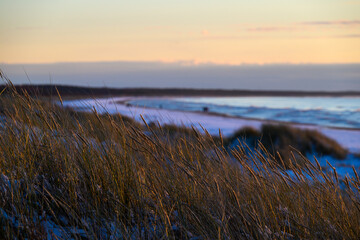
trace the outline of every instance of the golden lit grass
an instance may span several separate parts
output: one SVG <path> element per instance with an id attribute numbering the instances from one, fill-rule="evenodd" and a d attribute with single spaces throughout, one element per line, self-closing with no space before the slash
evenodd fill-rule
<path id="1" fill-rule="evenodd" d="M 323 173 L 320 166 L 304 159 L 305 165 L 300 168 L 295 162 L 289 165 L 292 174 L 281 169 L 271 156 L 255 151 L 248 155 L 242 147 L 228 153 L 222 145 L 223 139 L 213 140 L 210 135 L 201 135 L 195 130 L 177 130 L 171 127 L 140 126 L 130 120 L 124 121 L 118 116 L 78 113 L 61 108 L 25 95 L 21 96 L 14 91 L 9 91 L 7 95 L 0 95 L 0 108 L 4 118 L 0 124 L 0 235 L 10 239 L 17 238 L 41 239 L 46 238 L 105 239 L 109 238 L 154 239 L 170 238 L 197 239 L 357 239 L 360 234 L 360 218 L 359 179 L 338 179 L 336 174 Z"/>

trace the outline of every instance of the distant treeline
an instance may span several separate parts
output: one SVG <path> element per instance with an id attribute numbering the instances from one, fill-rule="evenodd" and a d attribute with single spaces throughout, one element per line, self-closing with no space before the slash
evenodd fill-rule
<path id="1" fill-rule="evenodd" d="M 124 88 L 120 89 L 114 88 L 100 88 L 57 85 L 18 85 L 14 86 L 19 93 L 27 92 L 30 96 L 56 96 L 58 91 L 61 96 L 83 97 L 90 96 L 94 97 L 107 96 L 301 96 L 360 96 L 360 91 L 325 92 L 313 91 L 315 92 L 303 91 L 276 91 L 254 90 L 231 90 L 209 89 L 197 89 L 163 88 Z M 6 85 L 0 85 L 0 93 L 6 88 Z"/>

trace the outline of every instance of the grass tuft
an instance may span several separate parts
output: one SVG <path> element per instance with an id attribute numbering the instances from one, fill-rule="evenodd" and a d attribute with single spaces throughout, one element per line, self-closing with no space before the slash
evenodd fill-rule
<path id="1" fill-rule="evenodd" d="M 286 168 L 289 168 L 293 159 L 300 165 L 303 165 L 305 161 L 303 156 L 312 155 L 328 155 L 340 160 L 347 158 L 348 151 L 334 140 L 327 137 L 321 133 L 315 130 L 304 129 L 299 129 L 284 125 L 263 125 L 260 131 L 252 128 L 245 128 L 238 131 L 226 141 L 226 145 L 233 147 L 237 140 L 245 141 L 252 148 L 264 150 L 264 153 L 270 153 L 278 163 L 284 163 Z"/>

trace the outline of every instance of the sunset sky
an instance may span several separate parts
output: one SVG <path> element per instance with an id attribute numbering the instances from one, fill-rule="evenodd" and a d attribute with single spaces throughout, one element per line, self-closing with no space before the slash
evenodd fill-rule
<path id="1" fill-rule="evenodd" d="M 0 63 L 38 63 L 91 61 L 148 61 L 202 63 L 238 64 L 247 63 L 360 63 L 360 0 L 259 0 L 253 1 L 231 0 L 184 0 L 180 1 L 162 0 L 134 0 L 130 1 L 108 0 L 33 0 L 29 1 L 19 0 L 0 0 Z"/>

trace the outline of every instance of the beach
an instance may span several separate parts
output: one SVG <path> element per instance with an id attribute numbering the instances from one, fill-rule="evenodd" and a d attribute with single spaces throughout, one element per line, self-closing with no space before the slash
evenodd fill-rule
<path id="1" fill-rule="evenodd" d="M 247 118 L 223 116 L 200 112 L 190 112 L 153 108 L 148 108 L 130 105 L 126 105 L 126 102 L 133 100 L 145 99 L 140 97 L 115 97 L 113 98 L 87 99 L 75 100 L 66 100 L 63 102 L 64 106 L 71 107 L 83 111 L 91 111 L 94 107 L 98 113 L 105 113 L 114 114 L 118 113 L 124 116 L 133 118 L 137 121 L 142 122 L 141 115 L 148 123 L 153 122 L 158 122 L 161 124 L 174 124 L 180 126 L 193 126 L 200 130 L 205 129 L 212 135 L 219 135 L 219 128 L 224 136 L 229 136 L 239 129 L 246 127 L 250 127 L 258 129 L 264 124 L 284 124 L 299 128 L 316 130 L 333 139 L 353 153 L 360 153 L 360 129 L 354 129 L 327 127 L 317 125 L 292 123 L 269 120 L 245 119 Z"/>

